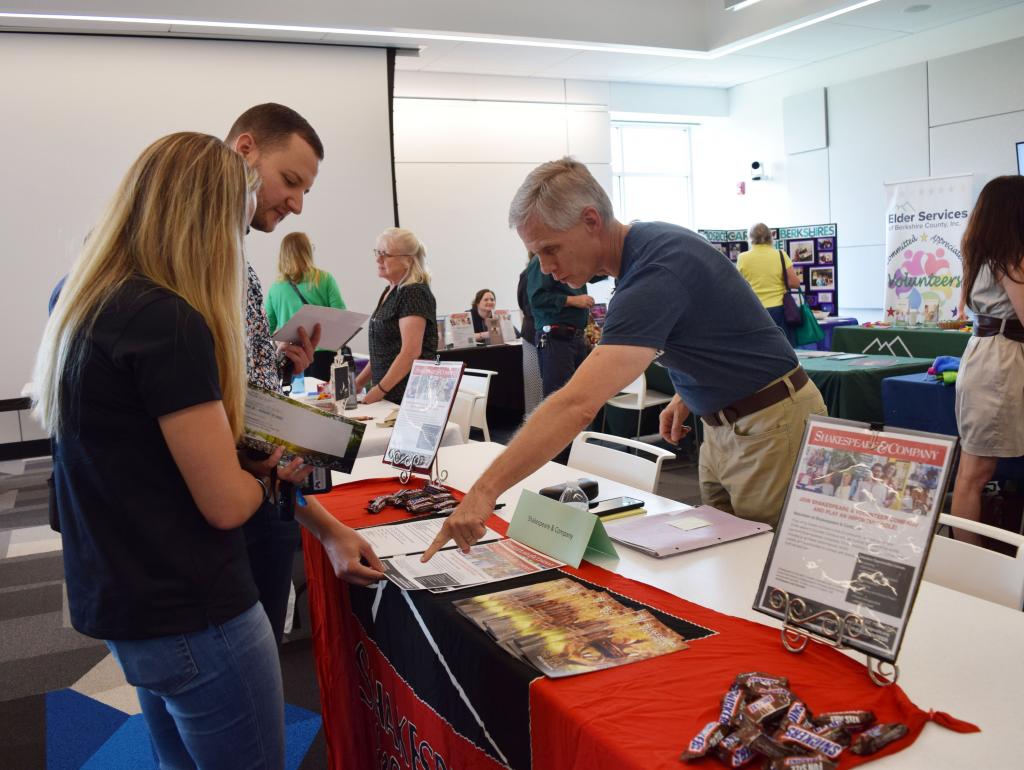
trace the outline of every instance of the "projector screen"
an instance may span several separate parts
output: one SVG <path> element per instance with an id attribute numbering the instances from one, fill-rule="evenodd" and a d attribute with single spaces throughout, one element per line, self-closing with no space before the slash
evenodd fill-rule
<path id="1" fill-rule="evenodd" d="M 58 279 L 64 275 L 123 174 L 145 146 L 160 136 L 183 130 L 203 131 L 223 138 L 237 116 L 254 104 L 271 101 L 290 105 L 310 121 L 324 142 L 325 159 L 300 216 L 290 215 L 270 234 L 253 231 L 246 238 L 247 255 L 267 288 L 276 278 L 278 247 L 286 232 L 307 231 L 316 247 L 316 264 L 333 273 L 350 310 L 371 311 L 381 288 L 371 253 L 377 233 L 394 223 L 387 50 L 259 42 L 0 33 L 0 102 L 3 106 L 0 139 L 4 183 L 0 187 L 0 224 L 3 273 L 0 294 L 6 325 L 5 364 L 0 369 L 0 399 L 17 396 L 29 377 L 47 314 L 47 298 Z"/>

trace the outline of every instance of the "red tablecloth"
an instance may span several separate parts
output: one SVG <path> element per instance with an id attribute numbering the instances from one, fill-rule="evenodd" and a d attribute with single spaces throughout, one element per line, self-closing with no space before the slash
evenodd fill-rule
<path id="1" fill-rule="evenodd" d="M 692 735 L 718 715 L 719 699 L 738 673 L 757 670 L 785 676 L 813 712 L 843 709 L 872 709 L 882 722 L 903 722 L 910 733 L 875 756 L 897 752 L 914 741 L 928 720 L 965 733 L 979 729 L 940 712 L 921 710 L 897 685 L 881 688 L 870 682 L 864 665 L 826 645 L 811 643 L 801 655 L 784 651 L 776 629 L 714 611 L 584 562 L 579 569 L 563 568 L 565 573 L 718 633 L 692 642 L 688 650 L 618 668 L 565 679 L 534 678 L 529 687 L 529 728 L 533 770 L 653 768 L 679 768 L 679 754 Z M 304 533 L 310 607 L 329 761 L 332 768 L 502 768 L 486 745 L 477 745 L 453 730 L 430 701 L 430 693 L 416 693 L 390 662 L 353 613 L 348 588 L 334 577 L 331 567 L 315 540 Z M 376 479 L 344 486 L 320 500 L 340 519 L 357 526 L 384 521 L 359 512 L 369 498 L 395 487 L 396 481 Z M 839 766 L 850 768 L 872 759 L 845 753 Z M 428 648 L 420 665 L 442 665 Z M 467 628 L 431 629 L 431 633 L 468 634 Z M 488 525 L 503 532 L 506 523 L 494 516 Z M 707 767 L 719 766 L 715 760 L 703 760 Z M 448 601 L 440 594 L 433 601 Z"/>

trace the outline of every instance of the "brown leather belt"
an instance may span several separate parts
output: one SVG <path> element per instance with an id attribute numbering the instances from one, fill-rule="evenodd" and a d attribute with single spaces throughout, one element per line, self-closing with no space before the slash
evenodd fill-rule
<path id="1" fill-rule="evenodd" d="M 794 393 L 802 388 L 809 380 L 807 373 L 801 366 L 791 374 L 779 381 L 714 413 L 700 416 L 707 424 L 717 427 L 727 424 L 732 424 L 744 417 L 773 405 L 790 396 L 790 385 Z"/>
<path id="2" fill-rule="evenodd" d="M 977 315 L 975 320 L 973 334 L 979 337 L 989 337 L 1001 334 L 1014 341 L 1024 342 L 1024 325 L 1020 320 L 1012 318 L 1005 319 L 986 315 Z"/>

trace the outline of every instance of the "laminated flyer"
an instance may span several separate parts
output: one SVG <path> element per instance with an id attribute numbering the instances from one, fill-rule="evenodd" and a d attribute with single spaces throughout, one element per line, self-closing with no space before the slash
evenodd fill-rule
<path id="1" fill-rule="evenodd" d="M 457 348 L 474 346 L 475 342 L 473 322 L 470 313 L 466 312 L 450 313 L 447 318 L 448 330 L 453 347 Z"/>
<path id="2" fill-rule="evenodd" d="M 285 447 L 284 460 L 299 456 L 312 466 L 349 473 L 357 456 L 365 429 L 364 424 L 297 401 L 281 394 L 250 386 L 247 390 L 243 444 L 269 454 L 278 446 Z"/>
<path id="3" fill-rule="evenodd" d="M 413 363 L 404 395 L 384 457 L 383 462 L 405 469 L 425 471 L 431 467 L 443 436 L 462 374 L 464 363 L 459 361 L 449 362 L 418 360 Z"/>
<path id="4" fill-rule="evenodd" d="M 454 588 L 500 581 L 559 567 L 564 564 L 513 540 L 505 540 L 474 545 L 467 554 L 457 549 L 439 551 L 426 563 L 421 562 L 419 555 L 401 555 L 382 559 L 386 577 L 401 588 L 406 590 Z"/>
<path id="5" fill-rule="evenodd" d="M 784 620 L 779 600 L 783 596 L 805 603 L 800 617 L 831 611 L 840 619 L 852 616 L 859 635 L 843 637 L 842 643 L 881 660 L 895 662 L 928 554 L 957 441 L 955 437 L 899 430 L 871 431 L 865 424 L 814 416 L 809 421 L 790 488 L 754 604 L 754 609 Z M 806 624 L 806 629 L 829 637 L 828 625 L 820 619 Z"/>

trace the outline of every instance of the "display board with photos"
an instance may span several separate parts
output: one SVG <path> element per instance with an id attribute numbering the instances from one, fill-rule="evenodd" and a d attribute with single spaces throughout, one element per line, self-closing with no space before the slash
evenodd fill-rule
<path id="1" fill-rule="evenodd" d="M 801 287 L 808 303 L 812 309 L 821 311 L 831 316 L 838 316 L 838 279 L 837 224 L 826 224 L 772 228 L 774 247 L 788 254 L 801 281 Z M 749 249 L 747 230 L 703 230 L 697 230 L 717 249 L 735 263 L 742 252 Z"/>
<path id="2" fill-rule="evenodd" d="M 458 361 L 450 362 L 417 360 L 413 365 L 395 424 L 382 462 L 410 471 L 429 472 L 438 451 L 452 408 L 465 363 Z"/>
<path id="3" fill-rule="evenodd" d="M 790 624 L 816 634 L 835 639 L 837 618 L 845 629 L 840 643 L 881 661 L 895 662 L 922 576 L 946 488 L 957 442 L 955 437 L 904 430 L 872 431 L 868 424 L 814 416 L 808 422 L 785 503 L 754 602 L 754 609 L 785 621 L 790 607 Z M 800 608 L 797 619 L 792 618 L 794 600 Z"/>

